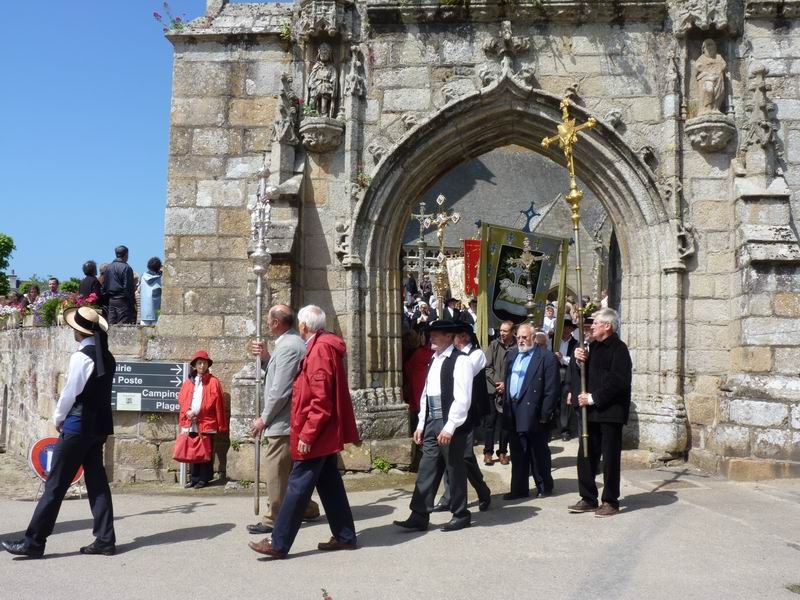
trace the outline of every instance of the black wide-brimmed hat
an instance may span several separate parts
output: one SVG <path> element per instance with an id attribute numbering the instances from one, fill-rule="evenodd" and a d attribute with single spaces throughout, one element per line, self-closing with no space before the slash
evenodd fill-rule
<path id="1" fill-rule="evenodd" d="M 563 323 L 564 326 L 570 326 L 576 328 L 577 328 L 577 323 L 574 322 L 571 316 L 567 314 L 567 315 L 564 316 Z"/>
<path id="2" fill-rule="evenodd" d="M 428 332 L 439 331 L 454 334 L 464 330 L 464 326 L 465 324 L 458 322 L 440 319 L 431 322 L 428 326 Z"/>

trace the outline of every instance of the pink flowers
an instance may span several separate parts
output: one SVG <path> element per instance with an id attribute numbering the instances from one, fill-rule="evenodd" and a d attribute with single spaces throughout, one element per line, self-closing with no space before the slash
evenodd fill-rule
<path id="1" fill-rule="evenodd" d="M 152 15 L 155 20 L 163 25 L 162 30 L 165 34 L 171 31 L 179 31 L 185 28 L 185 14 L 180 16 L 173 16 L 170 9 L 168 2 L 163 2 L 163 7 L 166 18 L 157 11 L 153 11 Z"/>

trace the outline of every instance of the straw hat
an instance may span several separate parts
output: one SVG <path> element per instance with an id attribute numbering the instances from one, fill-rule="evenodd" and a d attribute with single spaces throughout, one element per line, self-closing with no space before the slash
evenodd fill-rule
<path id="1" fill-rule="evenodd" d="M 106 332 L 108 331 L 108 322 L 93 309 L 88 307 L 75 307 L 64 310 L 63 317 L 66 323 L 75 330 L 86 335 L 92 335 L 100 329 Z"/>

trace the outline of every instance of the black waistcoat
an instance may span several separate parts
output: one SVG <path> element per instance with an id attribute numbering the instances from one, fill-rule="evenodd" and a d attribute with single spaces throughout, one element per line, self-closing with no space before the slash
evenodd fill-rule
<path id="1" fill-rule="evenodd" d="M 446 424 L 449 415 L 449 411 L 454 399 L 454 370 L 456 362 L 458 358 L 465 355 L 454 347 L 450 356 L 445 358 L 442 364 L 440 372 L 440 383 L 443 420 Z M 472 426 L 469 415 L 464 423 L 455 430 L 456 433 L 469 430 Z"/>
<path id="2" fill-rule="evenodd" d="M 468 420 L 474 425 L 480 425 L 481 421 L 489 412 L 489 396 L 486 384 L 486 370 L 484 366 L 475 376 L 473 380 L 472 391 L 472 398 L 470 407 Z M 482 352 L 481 349 L 473 345 L 468 354 L 469 356 L 474 352 Z"/>
<path id="3" fill-rule="evenodd" d="M 98 378 L 96 364 L 93 368 L 92 373 L 83 390 L 76 398 L 75 405 L 80 407 L 81 421 L 81 433 L 87 435 L 113 435 L 113 423 L 111 405 L 111 395 L 116 363 L 112 354 L 108 352 L 104 357 L 105 374 Z M 80 351 L 95 362 L 96 354 L 96 345 L 84 346 Z"/>

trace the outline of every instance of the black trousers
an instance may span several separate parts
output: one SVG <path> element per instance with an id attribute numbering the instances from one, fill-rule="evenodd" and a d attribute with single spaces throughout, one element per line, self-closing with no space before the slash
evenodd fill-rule
<path id="1" fill-rule="evenodd" d="M 598 501 L 598 490 L 595 480 L 598 473 L 601 456 L 603 463 L 603 477 L 604 483 L 602 497 L 603 502 L 619 508 L 622 435 L 623 424 L 617 423 L 608 423 L 588 422 L 588 429 L 589 439 L 588 444 L 589 454 L 588 458 L 584 458 L 583 447 L 583 438 L 581 437 L 578 451 L 577 464 L 580 496 L 585 500 L 596 505 Z"/>
<path id="2" fill-rule="evenodd" d="M 489 403 L 490 412 L 484 419 L 484 454 L 493 454 L 496 439 L 498 442 L 497 456 L 507 454 L 507 438 L 505 428 L 504 430 L 502 420 L 503 415 L 497 410 L 493 397 Z"/>
<path id="3" fill-rule="evenodd" d="M 443 429 L 444 423 L 442 419 L 433 419 L 426 422 L 422 447 L 422 455 L 419 466 L 416 483 L 410 504 L 411 510 L 426 519 L 433 510 L 435 495 L 445 471 L 447 471 L 450 485 L 450 509 L 455 517 L 469 517 L 471 513 L 467 508 L 467 475 L 464 457 L 467 438 L 467 434 L 463 432 L 456 432 L 448 445 L 440 446 L 436 439 Z"/>
<path id="4" fill-rule="evenodd" d="M 128 299 L 124 298 L 112 298 L 109 299 L 108 310 L 108 320 L 109 324 L 134 324 L 136 321 L 136 308 L 129 303 Z"/>
<path id="5" fill-rule="evenodd" d="M 487 500 L 491 495 L 491 490 L 485 482 L 473 450 L 474 442 L 474 432 L 470 431 L 467 436 L 464 453 L 464 457 L 467 480 L 476 492 L 480 501 Z M 446 469 L 443 476 L 445 491 L 439 502 L 449 506 L 450 502 L 450 492 L 449 479 Z"/>
<path id="6" fill-rule="evenodd" d="M 294 460 L 286 491 L 271 537 L 273 548 L 283 552 L 289 551 L 297 535 L 314 489 L 316 488 L 325 511 L 332 535 L 340 542 L 352 544 L 356 544 L 357 540 L 352 513 L 337 463 L 337 453 L 309 460 Z"/>
<path id="7" fill-rule="evenodd" d="M 26 539 L 31 546 L 37 548 L 44 548 L 47 538 L 53 531 L 62 502 L 79 467 L 83 465 L 85 482 L 93 519 L 93 533 L 96 540 L 103 544 L 114 544 L 113 510 L 111 494 L 103 461 L 103 447 L 107 436 L 100 436 L 62 433 L 54 449 L 50 474 L 45 484 L 44 492 L 37 505 L 25 535 Z"/>
<path id="8" fill-rule="evenodd" d="M 528 481 L 529 475 L 532 474 L 538 493 L 550 493 L 555 485 L 552 476 L 552 460 L 548 443 L 549 433 L 544 426 L 539 430 L 531 432 L 514 432 L 509 434 L 512 459 L 511 493 L 515 495 L 529 495 L 530 491 Z"/>

